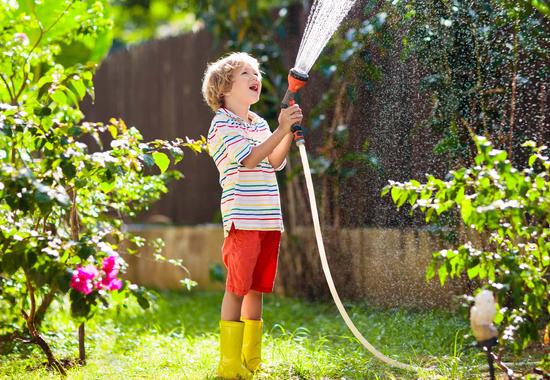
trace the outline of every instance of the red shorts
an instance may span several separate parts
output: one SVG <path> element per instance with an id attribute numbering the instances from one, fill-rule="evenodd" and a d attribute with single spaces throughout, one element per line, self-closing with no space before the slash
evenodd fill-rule
<path id="1" fill-rule="evenodd" d="M 243 296 L 247 294 L 251 289 L 259 292 L 268 293 L 272 292 L 277 268 L 279 246 L 281 235 L 281 231 L 267 231 L 241 230 L 235 229 L 233 225 L 228 235 L 225 239 L 222 249 L 222 254 L 224 263 L 228 271 L 226 283 L 226 290 L 235 294 Z"/>

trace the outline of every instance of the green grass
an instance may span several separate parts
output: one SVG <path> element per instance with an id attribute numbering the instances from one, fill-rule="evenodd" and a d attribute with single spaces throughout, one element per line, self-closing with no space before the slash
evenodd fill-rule
<path id="1" fill-rule="evenodd" d="M 444 378 L 461 379 L 482 378 L 474 367 L 484 363 L 484 356 L 464 342 L 463 336 L 469 332 L 466 322 L 454 315 L 440 311 L 379 310 L 363 304 L 347 305 L 347 310 L 358 328 L 372 344 L 385 354 L 401 361 L 434 368 L 416 375 L 388 367 L 376 359 L 353 338 L 332 303 L 313 303 L 270 295 L 264 301 L 264 370 L 255 379 L 387 379 Z M 193 292 L 189 293 L 161 292 L 162 296 L 151 310 L 144 311 L 133 301 L 127 303 L 126 308 L 117 311 L 116 307 L 102 311 L 92 320 L 86 323 L 87 339 L 87 366 L 70 369 L 68 379 L 214 379 L 218 356 L 218 328 L 221 293 Z M 68 317 L 68 305 L 55 304 L 44 327 L 55 325 L 45 337 L 59 358 L 78 356 L 77 327 Z M 26 367 L 35 367 L 45 360 L 41 352 L 33 346 L 31 355 L 11 354 L 0 358 L 0 379 L 55 379 L 57 375 L 44 369 L 29 371 Z"/>

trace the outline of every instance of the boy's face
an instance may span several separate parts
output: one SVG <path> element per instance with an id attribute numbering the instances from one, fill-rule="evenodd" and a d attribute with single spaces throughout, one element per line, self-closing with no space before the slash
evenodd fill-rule
<path id="1" fill-rule="evenodd" d="M 233 81 L 231 90 L 225 94 L 226 99 L 229 98 L 241 104 L 245 104 L 248 106 L 255 103 L 259 100 L 261 89 L 260 73 L 248 63 L 244 63 L 241 67 L 235 70 L 232 76 Z"/>

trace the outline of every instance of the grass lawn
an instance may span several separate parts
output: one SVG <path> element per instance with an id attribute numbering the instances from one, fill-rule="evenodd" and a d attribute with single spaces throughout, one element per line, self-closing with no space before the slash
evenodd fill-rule
<path id="1" fill-rule="evenodd" d="M 353 338 L 332 303 L 313 303 L 270 295 L 264 301 L 264 370 L 255 379 L 396 379 L 437 378 L 470 379 L 482 378 L 478 366 L 484 363 L 484 356 L 464 342 L 463 336 L 469 332 L 468 324 L 457 316 L 441 311 L 378 310 L 363 304 L 347 305 L 347 310 L 359 329 L 372 344 L 385 354 L 402 361 L 435 368 L 417 375 L 391 368 L 376 360 Z M 192 292 L 188 293 L 162 292 L 157 304 L 145 312 L 132 300 L 120 311 L 115 307 L 101 311 L 92 321 L 87 322 L 87 366 L 70 369 L 68 379 L 214 379 L 218 357 L 218 322 L 222 293 Z M 50 326 L 56 326 L 54 332 L 45 336 L 59 358 L 78 357 L 77 327 L 68 317 L 68 305 L 55 304 L 46 322 Z M 59 378 L 53 373 L 43 369 L 30 371 L 25 368 L 35 366 L 46 358 L 33 346 L 31 359 L 25 359 L 21 353 L 0 357 L 0 379 L 50 379 Z"/>

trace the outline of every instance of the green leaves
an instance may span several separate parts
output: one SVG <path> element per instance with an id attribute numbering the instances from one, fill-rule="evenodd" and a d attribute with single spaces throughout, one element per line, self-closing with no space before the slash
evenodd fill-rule
<path id="1" fill-rule="evenodd" d="M 155 297 L 152 292 L 149 291 L 145 288 L 141 286 L 132 285 L 129 289 L 131 293 L 136 299 L 139 305 L 145 310 L 149 308 L 150 306 L 150 299 L 155 299 Z"/>
<path id="2" fill-rule="evenodd" d="M 155 152 L 152 154 L 154 161 L 161 171 L 161 173 L 164 173 L 167 169 L 170 163 L 170 161 L 168 157 L 165 153 L 159 152 Z"/>
<path id="3" fill-rule="evenodd" d="M 425 213 L 427 222 L 436 220 L 437 216 L 454 209 L 458 211 L 466 229 L 474 229 L 462 235 L 463 243 L 455 250 L 445 249 L 433 254 L 433 259 L 427 269 L 426 278 L 431 280 L 437 273 L 441 285 L 445 284 L 448 278 L 457 278 L 463 275 L 472 280 L 478 279 L 494 291 L 501 306 L 501 331 L 516 331 L 515 335 L 503 332 L 503 338 L 515 351 L 520 351 L 530 342 L 539 340 L 536 320 L 547 324 L 550 318 L 548 296 L 550 286 L 547 274 L 550 268 L 550 231 L 547 226 L 550 221 L 550 167 L 545 146 L 538 147 L 531 141 L 522 144 L 533 152 L 523 170 L 515 169 L 508 160 L 505 152 L 493 148 L 491 143 L 484 137 L 476 137 L 477 154 L 475 167 L 463 168 L 450 172 L 446 182 L 429 176 L 425 185 L 413 180 L 402 183 L 391 181 L 382 191 L 383 196 L 391 193 L 392 201 L 400 208 L 407 199 L 414 209 L 418 208 Z M 474 247 L 480 244 L 484 249 Z"/>
<path id="4" fill-rule="evenodd" d="M 460 212 L 463 220 L 468 226 L 469 224 L 469 220 L 473 210 L 471 201 L 467 198 L 463 198 L 461 203 L 460 206 Z"/>
<path id="5" fill-rule="evenodd" d="M 28 308 L 30 296 L 35 302 L 48 293 L 69 294 L 72 316 L 80 321 L 91 318 L 98 306 L 108 307 L 110 300 L 106 294 L 98 291 L 85 295 L 71 289 L 72 272 L 80 265 L 96 264 L 109 254 L 115 255 L 125 247 L 120 242 L 133 235 L 123 230 L 123 220 L 133 217 L 159 199 L 167 190 L 167 183 L 182 177 L 181 172 L 168 170 L 171 155 L 175 163 L 181 161 L 184 147 L 198 153 L 205 148 L 205 139 L 145 142 L 140 132 L 136 127 L 127 127 L 122 120 L 111 119 L 108 123 L 83 122 L 79 104 L 85 96 L 94 94 L 92 78 L 97 64 L 111 46 L 109 13 L 105 1 L 44 0 L 40 2 L 21 0 L 15 8 L 11 2 L 0 2 L 0 108 L 0 221 L 3 227 L 0 231 L 0 276 L 2 288 L 0 292 L 0 309 L 8 310 L 3 303 L 15 304 Z M 134 293 L 142 307 L 147 308 L 155 298 L 145 290 L 134 286 L 121 289 L 117 296 L 123 299 Z M 142 161 L 160 167 L 161 175 L 149 175 L 142 170 Z M 20 318 L 20 306 L 9 316 L 0 314 L 0 322 Z M 98 146 L 89 146 L 82 141 L 95 141 Z M 34 289 L 34 293 L 28 291 L 30 284 Z"/>
<path id="6" fill-rule="evenodd" d="M 3 272 L 9 276 L 13 275 L 19 268 L 21 263 L 21 256 L 23 252 L 21 245 L 15 245 L 12 249 L 8 250 L 2 255 L 1 259 L 1 263 L 0 268 L 1 266 Z"/>

